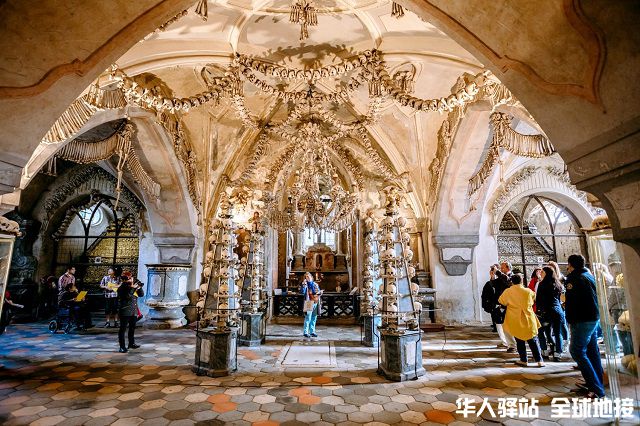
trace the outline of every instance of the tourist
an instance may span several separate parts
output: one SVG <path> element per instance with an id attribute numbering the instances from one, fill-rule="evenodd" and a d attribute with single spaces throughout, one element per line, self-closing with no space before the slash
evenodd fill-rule
<path id="1" fill-rule="evenodd" d="M 87 329 L 93 327 L 91 320 L 91 315 L 85 300 L 78 300 L 79 293 L 74 282 L 70 282 L 60 293 L 58 299 L 58 308 L 65 308 L 69 309 L 69 315 L 70 321 L 74 321 L 76 325 L 76 329 Z"/>
<path id="2" fill-rule="evenodd" d="M 540 368 L 544 366 L 537 337 L 540 322 L 533 311 L 533 304 L 535 300 L 535 293 L 529 289 L 524 287 L 521 275 L 515 274 L 511 278 L 512 286 L 505 290 L 499 299 L 499 303 L 507 307 L 504 323 L 504 329 L 515 338 L 518 352 L 520 359 L 516 363 L 523 366 L 528 366 L 527 352 L 525 342 L 529 345 L 534 360 Z"/>
<path id="3" fill-rule="evenodd" d="M 599 322 L 598 300 L 594 276 L 585 266 L 585 258 L 578 254 L 572 254 L 568 259 L 566 282 L 566 319 L 569 324 L 571 332 L 571 339 L 569 350 L 572 357 L 578 365 L 584 379 L 588 398 L 604 397 L 604 375 L 597 340 L 597 330 Z"/>
<path id="4" fill-rule="evenodd" d="M 139 311 L 137 301 L 138 297 L 142 297 L 144 294 L 143 290 L 133 279 L 129 271 L 125 271 L 122 275 L 121 283 L 117 291 L 118 296 L 120 323 L 119 331 L 118 335 L 119 339 L 119 352 L 124 353 L 128 352 L 128 349 L 136 349 L 140 347 L 135 341 L 135 329 Z M 125 332 L 128 327 L 128 346 L 125 346 Z"/>
<path id="5" fill-rule="evenodd" d="M 117 290 L 119 286 L 119 279 L 116 277 L 114 268 L 109 268 L 106 276 L 103 277 L 100 283 L 100 287 L 104 290 L 105 304 L 105 313 L 106 317 L 105 328 L 111 328 L 111 319 L 113 319 L 115 327 L 118 327 L 118 297 Z"/>
<path id="6" fill-rule="evenodd" d="M 555 270 L 552 267 L 546 266 L 542 269 L 542 280 L 538 286 L 536 297 L 537 313 L 543 325 L 542 329 L 543 333 L 539 333 L 541 347 L 543 351 L 543 355 L 548 354 L 553 360 L 557 362 L 563 350 L 563 343 L 562 328 L 565 324 L 565 315 L 561 303 L 561 296 L 566 291 L 564 287 L 557 278 L 555 274 Z M 551 349 L 549 352 L 546 344 L 550 344 Z M 553 333 L 553 340 L 551 337 L 551 330 Z"/>
<path id="7" fill-rule="evenodd" d="M 65 273 L 60 276 L 58 280 L 58 294 L 62 293 L 66 289 L 69 284 L 75 284 L 76 280 L 75 275 L 76 270 L 74 266 L 70 266 L 66 269 Z"/>
<path id="8" fill-rule="evenodd" d="M 492 323 L 492 331 L 497 333 L 496 323 L 494 317 L 493 312 L 495 308 L 495 300 L 496 300 L 494 287 L 493 280 L 495 279 L 496 265 L 492 265 L 489 272 L 490 276 L 488 280 L 483 287 L 481 295 L 481 305 L 484 311 L 491 315 Z"/>
<path id="9" fill-rule="evenodd" d="M 506 277 L 508 281 L 510 281 L 513 274 L 512 270 L 513 268 L 511 263 L 507 261 L 503 261 L 500 265 L 500 270 Z"/>
<path id="10" fill-rule="evenodd" d="M 307 272 L 304 277 L 304 280 L 301 287 L 301 292 L 304 296 L 304 301 L 313 301 L 313 307 L 311 310 L 304 312 L 304 316 L 303 333 L 304 337 L 318 337 L 315 331 L 316 322 L 320 305 L 320 297 L 322 293 L 317 283 L 316 284 L 311 273 Z"/>
<path id="11" fill-rule="evenodd" d="M 561 330 L 563 341 L 563 346 L 562 351 L 565 352 L 568 350 L 569 334 L 569 329 L 567 325 L 566 321 L 562 324 Z M 549 261 L 547 265 L 554 269 L 555 275 L 561 284 L 565 285 L 565 277 L 562 273 L 558 264 L 554 261 Z M 561 299 L 563 308 L 564 310 L 564 300 L 565 294 L 564 292 Z"/>
<path id="12" fill-rule="evenodd" d="M 508 288 L 510 284 L 507 279 L 507 277 L 499 270 L 495 270 L 495 279 L 493 280 L 495 297 L 494 301 L 493 320 L 495 321 L 498 334 L 502 342 L 496 346 L 499 348 L 506 348 L 508 353 L 516 353 L 516 342 L 512 335 L 505 330 L 503 326 L 505 315 L 505 307 L 499 303 L 499 299 L 503 292 Z"/>

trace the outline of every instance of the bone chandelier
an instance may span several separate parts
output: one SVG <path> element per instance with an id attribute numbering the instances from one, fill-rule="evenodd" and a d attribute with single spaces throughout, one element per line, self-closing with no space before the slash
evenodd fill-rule
<path id="1" fill-rule="evenodd" d="M 318 124 L 308 122 L 300 126 L 299 131 L 303 140 L 303 152 L 300 167 L 294 174 L 294 180 L 286 195 L 287 204 L 284 211 L 280 211 L 277 206 L 277 198 L 267 194 L 266 198 L 266 217 L 271 226 L 280 231 L 291 229 L 295 232 L 300 232 L 306 229 L 313 229 L 317 234 L 322 230 L 340 231 L 350 226 L 356 219 L 358 203 L 358 195 L 343 190 L 338 176 L 328 157 L 328 150 L 326 146 L 326 139 L 322 137 Z"/>

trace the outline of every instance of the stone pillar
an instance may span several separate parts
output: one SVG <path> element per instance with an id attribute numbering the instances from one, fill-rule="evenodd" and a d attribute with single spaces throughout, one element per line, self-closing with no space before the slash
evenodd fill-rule
<path id="1" fill-rule="evenodd" d="M 254 346 L 259 346 L 265 342 L 266 328 L 266 324 L 265 317 L 263 312 L 251 313 L 245 312 L 240 315 L 241 326 L 240 327 L 238 341 L 240 345 L 253 347 Z"/>
<path id="2" fill-rule="evenodd" d="M 190 303 L 187 294 L 187 284 L 191 265 L 163 264 L 147 264 L 148 275 L 145 304 L 150 308 L 147 320 L 144 327 L 156 329 L 175 328 L 180 327 L 186 324 L 186 320 L 182 308 Z"/>
<path id="3" fill-rule="evenodd" d="M 237 370 L 237 359 L 236 355 L 237 345 L 236 341 L 238 336 L 237 327 L 225 330 L 200 330 L 196 332 L 196 350 L 195 362 L 192 369 L 197 375 L 206 375 L 212 377 L 220 377 L 227 376 Z"/>
<path id="4" fill-rule="evenodd" d="M 399 381 L 411 380 L 426 374 L 422 361 L 421 331 L 407 331 L 401 334 L 384 332 L 380 332 L 380 364 L 378 373 L 384 376 L 390 380 Z"/>
<path id="5" fill-rule="evenodd" d="M 378 347 L 379 343 L 379 333 L 378 328 L 381 324 L 381 318 L 379 314 L 366 314 L 361 316 L 363 323 L 363 336 L 362 345 L 369 347 Z"/>

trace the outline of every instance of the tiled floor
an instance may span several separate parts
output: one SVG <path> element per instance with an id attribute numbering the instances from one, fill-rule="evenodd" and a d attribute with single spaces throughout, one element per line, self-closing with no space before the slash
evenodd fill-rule
<path id="1" fill-rule="evenodd" d="M 84 335 L 48 334 L 46 324 L 12 325 L 0 339 L 0 424 L 66 425 L 133 425 L 246 424 L 263 425 L 288 424 L 437 424 L 463 425 L 473 423 L 518 425 L 526 422 L 508 418 L 476 417 L 465 418 L 456 412 L 456 399 L 490 397 L 495 408 L 498 398 L 508 396 L 540 399 L 540 414 L 534 425 L 552 425 L 549 402 L 554 397 L 575 396 L 569 392 L 579 375 L 569 362 L 549 363 L 543 368 L 522 368 L 514 364 L 515 356 L 496 348 L 496 336 L 485 329 L 455 328 L 443 332 L 425 335 L 423 347 L 427 375 L 418 380 L 401 383 L 389 382 L 376 374 L 377 350 L 360 346 L 360 329 L 355 327 L 319 327 L 320 340 L 332 341 L 338 366 L 321 368 L 282 367 L 281 352 L 290 342 L 301 340 L 298 326 L 271 326 L 266 344 L 260 348 L 239 348 L 239 371 L 232 376 L 217 379 L 197 376 L 189 370 L 194 354 L 194 333 L 187 329 L 162 331 L 138 330 L 140 349 L 124 354 L 118 353 L 114 330 L 95 329 Z M 580 424 L 574 420 L 560 420 L 560 424 Z M 606 423 L 601 420 L 588 420 L 589 424 Z"/>

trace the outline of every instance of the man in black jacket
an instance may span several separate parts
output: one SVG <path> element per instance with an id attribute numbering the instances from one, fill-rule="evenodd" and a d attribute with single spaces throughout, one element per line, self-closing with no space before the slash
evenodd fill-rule
<path id="1" fill-rule="evenodd" d="M 492 321 L 492 331 L 497 332 L 495 320 L 493 314 L 495 307 L 495 299 L 496 301 L 494 285 L 492 281 L 495 280 L 495 272 L 497 269 L 496 265 L 492 265 L 490 268 L 490 280 L 486 282 L 482 290 L 481 299 L 482 306 L 483 310 L 491 315 Z"/>
<path id="2" fill-rule="evenodd" d="M 143 290 L 133 279 L 130 273 L 125 272 L 122 276 L 122 283 L 117 291 L 118 297 L 120 323 L 119 332 L 119 343 L 120 347 L 119 352 L 126 353 L 130 349 L 136 349 L 141 347 L 135 343 L 135 329 L 138 316 L 138 310 L 137 299 L 144 295 Z M 125 346 L 124 335 L 128 326 L 128 346 Z"/>
<path id="3" fill-rule="evenodd" d="M 568 274 L 566 278 L 566 319 L 570 326 L 571 331 L 570 354 L 577 363 L 585 381 L 589 398 L 604 397 L 603 370 L 597 342 L 597 329 L 599 322 L 598 300 L 595 280 L 592 274 L 585 266 L 585 260 L 583 256 L 574 254 L 568 257 Z"/>

